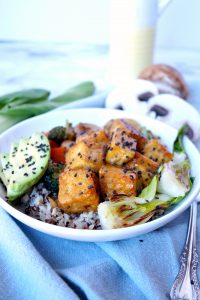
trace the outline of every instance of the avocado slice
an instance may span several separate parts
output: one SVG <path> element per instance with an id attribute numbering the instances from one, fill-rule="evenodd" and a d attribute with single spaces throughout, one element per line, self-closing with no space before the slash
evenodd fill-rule
<path id="1" fill-rule="evenodd" d="M 0 175 L 1 179 L 6 187 L 9 183 L 10 177 L 13 170 L 12 164 L 10 163 L 9 158 L 9 154 L 3 153 L 1 154 L 0 155 Z"/>
<path id="2" fill-rule="evenodd" d="M 19 144 L 17 143 L 12 143 L 11 146 L 9 156 L 9 160 L 11 164 L 15 163 L 15 159 L 16 161 L 15 157 L 18 150 L 18 148 Z"/>
<path id="3" fill-rule="evenodd" d="M 45 172 L 47 168 L 50 155 L 50 148 L 48 138 L 42 133 L 35 133 L 27 139 L 24 138 L 20 140 L 19 144 L 14 144 L 12 145 L 10 153 L 6 155 L 3 155 L 3 161 L 1 157 L 0 160 L 2 165 L 2 169 L 3 177 L 1 174 L 2 182 L 4 177 L 5 184 L 7 188 L 7 196 L 10 201 L 12 201 L 16 199 L 25 193 L 29 189 L 38 182 Z M 7 162 L 7 169 L 5 167 Z"/>

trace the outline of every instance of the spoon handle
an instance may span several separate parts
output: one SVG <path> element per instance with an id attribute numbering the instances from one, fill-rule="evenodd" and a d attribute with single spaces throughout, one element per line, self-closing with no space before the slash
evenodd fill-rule
<path id="1" fill-rule="evenodd" d="M 194 201 L 190 208 L 190 216 L 187 236 L 185 245 L 182 254 L 180 258 L 180 263 L 181 263 L 179 272 L 175 280 L 170 293 L 171 300 L 200 300 L 200 289 L 197 276 L 198 256 L 196 246 L 196 236 L 197 214 L 197 201 Z"/>

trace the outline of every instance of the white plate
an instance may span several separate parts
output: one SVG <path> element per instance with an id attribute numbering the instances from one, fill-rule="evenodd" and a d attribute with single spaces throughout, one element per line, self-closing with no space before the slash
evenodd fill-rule
<path id="1" fill-rule="evenodd" d="M 51 235 L 63 238 L 82 241 L 110 241 L 124 239 L 132 237 L 149 232 L 158 228 L 173 220 L 185 210 L 187 209 L 199 191 L 200 189 L 200 167 L 196 167 L 200 165 L 200 158 L 198 150 L 195 147 L 186 137 L 184 143 L 192 166 L 191 171 L 195 179 L 192 189 L 188 195 L 177 206 L 170 210 L 163 216 L 147 223 L 131 227 L 111 230 L 84 230 L 61 227 L 39 221 L 21 212 L 9 204 L 1 196 L 0 201 L 0 205 L 9 213 L 14 217 L 23 223 L 33 228 Z M 89 122 L 99 125 L 103 125 L 112 118 L 131 118 L 136 120 L 151 130 L 157 135 L 161 136 L 166 145 L 171 149 L 177 133 L 177 131 L 165 124 L 149 118 L 124 111 L 95 108 L 87 109 L 73 109 L 62 111 L 54 111 L 28 120 L 20 123 L 8 130 L 0 136 L 0 152 L 8 151 L 10 147 L 11 142 L 16 141 L 23 137 L 25 137 L 36 131 L 46 131 L 57 125 L 61 125 L 65 124 L 66 119 L 75 124 L 81 122 Z"/>

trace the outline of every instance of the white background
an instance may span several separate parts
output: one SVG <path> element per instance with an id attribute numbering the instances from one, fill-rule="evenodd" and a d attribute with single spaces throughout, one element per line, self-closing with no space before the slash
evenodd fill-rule
<path id="1" fill-rule="evenodd" d="M 68 41 L 97 43 L 108 43 L 109 15 L 109 0 L 0 0 L 0 39 L 15 40 L 29 40 L 52 41 Z M 193 48 L 200 48 L 200 0 L 173 0 L 161 17 L 158 22 L 157 37 L 157 45 L 162 46 Z"/>

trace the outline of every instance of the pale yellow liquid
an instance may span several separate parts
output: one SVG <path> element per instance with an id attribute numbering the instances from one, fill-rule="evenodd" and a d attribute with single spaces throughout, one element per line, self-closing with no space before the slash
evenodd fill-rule
<path id="1" fill-rule="evenodd" d="M 109 82 L 115 85 L 126 82 L 126 81 L 137 78 L 140 72 L 146 67 L 152 64 L 154 43 L 155 28 L 151 27 L 139 29 L 134 29 L 134 31 L 126 33 L 121 33 L 112 35 L 110 41 L 110 51 L 108 67 L 107 78 Z"/>

